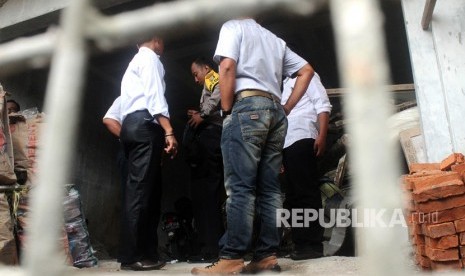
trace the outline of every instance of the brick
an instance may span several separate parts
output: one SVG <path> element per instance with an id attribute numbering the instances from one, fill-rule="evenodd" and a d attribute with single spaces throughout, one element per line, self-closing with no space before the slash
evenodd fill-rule
<path id="1" fill-rule="evenodd" d="M 427 213 L 431 213 L 436 211 L 440 211 L 454 208 L 458 207 L 465 206 L 465 195 L 458 195 L 456 196 L 450 197 L 442 199 L 428 201 L 426 202 L 417 203 L 416 206 L 416 210 L 419 212 Z"/>
<path id="2" fill-rule="evenodd" d="M 433 238 L 437 238 L 446 236 L 453 235 L 456 233 L 454 223 L 450 222 L 445 222 L 447 223 L 433 224 L 424 224 L 423 223 L 422 228 L 424 235 Z"/>
<path id="3" fill-rule="evenodd" d="M 459 246 L 459 251 L 460 257 L 461 259 L 465 259 L 465 246 L 461 245 L 463 246 Z"/>
<path id="4" fill-rule="evenodd" d="M 456 227 L 456 232 L 465 232 L 465 219 L 462 219 L 454 221 L 455 229 Z"/>
<path id="5" fill-rule="evenodd" d="M 412 194 L 412 198 L 414 199 L 415 203 L 424 202 L 429 200 L 433 200 L 450 197 L 452 196 L 465 194 L 465 186 L 462 180 L 457 179 L 449 181 L 440 182 L 431 186 L 427 186 L 422 189 L 415 190 Z"/>
<path id="6" fill-rule="evenodd" d="M 441 223 L 450 221 L 454 221 L 460 219 L 465 218 L 465 206 L 461 206 L 463 207 L 459 207 L 452 209 L 441 211 L 436 212 L 432 214 L 432 218 L 433 217 L 435 222 L 437 223 Z"/>
<path id="7" fill-rule="evenodd" d="M 426 249 L 425 245 L 418 245 L 416 246 L 415 247 L 415 253 L 422 256 L 426 256 Z"/>
<path id="8" fill-rule="evenodd" d="M 432 270 L 437 271 L 459 270 L 462 269 L 462 261 L 460 260 L 456 260 L 452 261 L 432 261 L 430 262 L 431 268 Z"/>
<path id="9" fill-rule="evenodd" d="M 415 254 L 415 260 L 417 264 L 423 268 L 429 269 L 430 267 L 431 269 L 431 262 L 429 258 L 425 256 L 417 254 Z"/>
<path id="10" fill-rule="evenodd" d="M 459 237 L 459 241 L 460 245 L 465 245 L 465 232 L 461 232 L 463 233 L 458 233 Z"/>
<path id="11" fill-rule="evenodd" d="M 457 164 L 464 163 L 465 159 L 464 155 L 460 153 L 453 153 L 447 157 L 443 160 L 441 161 L 440 165 L 440 169 L 444 171 L 449 170 L 452 166 L 453 165 Z"/>
<path id="12" fill-rule="evenodd" d="M 446 173 L 440 170 L 434 170 L 432 171 L 422 171 L 418 172 L 408 175 L 403 175 L 401 178 L 402 183 L 406 191 L 407 190 L 413 190 L 413 181 L 418 178 L 432 176 L 440 174 L 442 174 Z"/>
<path id="13" fill-rule="evenodd" d="M 446 249 L 436 249 L 426 246 L 425 245 L 426 254 L 429 259 L 433 261 L 448 261 L 459 260 L 459 250 L 458 248 Z"/>
<path id="14" fill-rule="evenodd" d="M 451 170 L 460 174 L 462 178 L 463 181 L 465 181 L 465 163 L 460 163 L 462 164 L 457 164 L 452 166 L 451 169 Z"/>
<path id="15" fill-rule="evenodd" d="M 425 237 L 425 245 L 432 248 L 441 249 L 447 249 L 457 247 L 459 246 L 459 239 L 458 235 L 450 235 L 448 236 L 441 237 L 439 238 L 435 238 Z"/>
<path id="16" fill-rule="evenodd" d="M 412 178 L 410 181 L 412 182 L 413 186 L 413 191 L 421 190 L 426 189 L 429 187 L 443 182 L 455 180 L 461 180 L 461 176 L 456 172 L 442 172 L 441 174 L 437 174 L 423 177 Z"/>
<path id="17" fill-rule="evenodd" d="M 423 231 L 421 225 L 418 223 L 413 223 L 412 226 L 413 233 L 417 235 L 423 235 Z"/>
<path id="18" fill-rule="evenodd" d="M 409 170 L 410 174 L 417 173 L 415 172 L 425 171 L 440 170 L 440 163 L 413 163 L 409 165 Z"/>
<path id="19" fill-rule="evenodd" d="M 424 245 L 425 245 L 425 237 L 422 235 L 414 235 L 412 239 L 412 244 L 417 246 Z"/>
<path id="20" fill-rule="evenodd" d="M 461 173 L 465 172 L 465 163 L 460 163 L 462 164 L 456 164 L 451 166 L 451 170 L 456 172 Z"/>
<path id="21" fill-rule="evenodd" d="M 413 187 L 411 183 L 407 181 L 408 175 L 402 175 L 399 180 L 400 184 L 401 190 L 405 192 L 411 192 L 412 189 L 413 191 Z"/>

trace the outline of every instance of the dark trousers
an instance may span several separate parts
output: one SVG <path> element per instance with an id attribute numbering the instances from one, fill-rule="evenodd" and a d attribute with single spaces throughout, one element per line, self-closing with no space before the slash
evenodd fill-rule
<path id="1" fill-rule="evenodd" d="M 224 231 L 221 209 L 222 204 L 225 199 L 225 195 L 223 171 L 223 162 L 220 143 L 221 137 L 222 127 L 215 125 L 209 125 L 199 132 L 200 155 L 199 162 L 196 167 L 191 170 L 192 181 L 191 184 L 191 193 L 192 197 L 195 226 L 198 232 L 198 241 L 201 248 L 201 253 L 218 254 L 218 242 Z"/>
<path id="2" fill-rule="evenodd" d="M 296 142 L 283 150 L 283 163 L 287 184 L 286 201 L 284 205 L 290 209 L 313 209 L 318 210 L 322 208 L 322 203 L 317 176 L 317 161 L 313 147 L 315 139 L 303 139 Z M 293 227 L 291 231 L 292 239 L 297 250 L 309 248 L 322 252 L 323 248 L 322 242 L 324 229 L 319 224 L 318 220 L 309 223 L 309 227 Z"/>
<path id="3" fill-rule="evenodd" d="M 160 205 L 162 181 L 161 180 L 161 156 L 164 144 L 164 132 L 160 126 L 152 122 L 152 117 L 147 110 L 142 111 L 137 111 L 128 115 L 123 121 L 120 138 L 123 144 L 125 154 L 128 160 L 128 178 L 123 191 L 122 220 L 120 236 L 120 253 L 119 262 L 127 264 L 143 260 L 158 260 L 158 256 L 157 252 L 158 244 L 157 230 L 160 214 Z"/>

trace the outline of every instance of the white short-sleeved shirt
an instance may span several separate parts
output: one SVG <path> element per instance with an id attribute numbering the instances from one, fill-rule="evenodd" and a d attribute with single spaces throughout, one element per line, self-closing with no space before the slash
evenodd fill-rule
<path id="1" fill-rule="evenodd" d="M 305 93 L 287 117 L 288 119 L 288 128 L 285 140 L 284 149 L 301 139 L 310 138 L 316 139 L 318 135 L 318 114 L 325 112 L 331 112 L 332 106 L 327 95 L 326 90 L 322 84 L 319 75 L 315 73 Z M 283 82 L 283 95 L 281 101 L 282 104 L 286 103 L 294 87 L 296 79 L 286 78 Z"/>
<path id="2" fill-rule="evenodd" d="M 114 100 L 114 101 L 103 118 L 104 119 L 108 118 L 111 119 L 118 121 L 121 125 L 122 123 L 121 104 L 121 95 Z"/>
<path id="3" fill-rule="evenodd" d="M 141 47 L 138 52 L 133 58 L 129 64 L 123 77 L 121 84 L 121 111 L 123 121 L 127 114 L 137 111 L 147 109 L 152 116 L 160 114 L 169 118 L 168 106 L 164 95 L 165 89 L 164 75 L 165 73 L 164 68 L 157 54 L 147 47 Z"/>
<path id="4" fill-rule="evenodd" d="M 252 19 L 243 19 L 241 20 L 231 20 L 224 23 L 221 29 L 217 46 L 214 56 L 214 61 L 219 64 L 222 57 L 226 57 L 235 60 L 237 65 L 236 72 L 236 92 L 246 89 L 255 89 L 265 91 L 274 94 L 281 99 L 281 88 L 282 76 L 289 77 L 295 73 L 304 66 L 307 62 L 288 48 L 283 40 L 279 38 L 271 32 L 261 26 Z"/>

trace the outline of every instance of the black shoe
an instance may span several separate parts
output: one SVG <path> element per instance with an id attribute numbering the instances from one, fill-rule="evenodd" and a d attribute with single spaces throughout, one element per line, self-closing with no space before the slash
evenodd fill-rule
<path id="1" fill-rule="evenodd" d="M 199 255 L 188 256 L 187 261 L 189 263 L 212 263 L 218 260 L 218 255 L 208 254 L 201 254 Z"/>
<path id="2" fill-rule="evenodd" d="M 316 251 L 312 249 L 310 249 L 306 248 L 308 249 L 296 250 L 292 251 L 290 255 L 290 258 L 293 260 L 304 260 L 311 259 L 320 258 L 324 256 L 322 252 Z"/>
<path id="3" fill-rule="evenodd" d="M 136 262 L 129 264 L 121 264 L 121 270 L 128 270 L 139 271 L 156 270 L 160 269 L 165 266 L 166 263 L 162 261 L 153 262 L 151 261 L 146 260 L 142 261 Z"/>

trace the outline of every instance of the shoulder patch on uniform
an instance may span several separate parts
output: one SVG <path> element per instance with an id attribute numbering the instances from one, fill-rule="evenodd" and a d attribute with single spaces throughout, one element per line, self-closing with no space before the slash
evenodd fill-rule
<path id="1" fill-rule="evenodd" d="M 212 70 L 206 74 L 205 79 L 205 88 L 211 93 L 212 93 L 214 89 L 219 82 L 219 74 L 217 73 L 213 70 Z"/>

